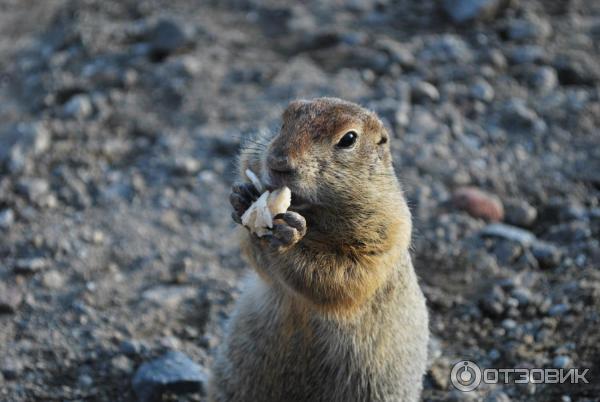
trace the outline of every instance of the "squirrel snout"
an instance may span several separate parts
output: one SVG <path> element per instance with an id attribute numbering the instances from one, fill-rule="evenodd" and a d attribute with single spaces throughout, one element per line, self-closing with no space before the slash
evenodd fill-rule
<path id="1" fill-rule="evenodd" d="M 267 158 L 267 167 L 273 172 L 280 174 L 292 174 L 296 172 L 296 167 L 292 160 L 288 156 L 284 155 L 278 155 L 270 154 Z"/>

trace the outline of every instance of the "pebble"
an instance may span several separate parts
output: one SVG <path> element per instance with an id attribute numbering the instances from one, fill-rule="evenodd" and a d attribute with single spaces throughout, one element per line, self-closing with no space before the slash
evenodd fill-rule
<path id="1" fill-rule="evenodd" d="M 39 155 L 49 149 L 51 141 L 50 133 L 42 122 L 33 122 L 31 123 L 21 123 L 11 126 L 0 133 L 0 165 L 5 164 L 9 171 L 13 173 L 18 173 L 26 169 L 33 160 L 34 156 Z"/>
<path id="2" fill-rule="evenodd" d="M 78 119 L 83 119 L 91 115 L 93 111 L 93 107 L 90 98 L 87 94 L 79 94 L 70 98 L 64 106 L 64 112 L 66 116 Z"/>
<path id="3" fill-rule="evenodd" d="M 504 328 L 507 330 L 512 330 L 516 328 L 517 326 L 517 324 L 515 320 L 511 319 L 504 319 L 501 324 L 503 328 Z"/>
<path id="4" fill-rule="evenodd" d="M 6 313 L 8 314 L 12 314 L 16 312 L 23 299 L 23 296 L 20 290 L 15 287 L 15 285 L 10 285 L 0 282 L 0 314 Z"/>
<path id="5" fill-rule="evenodd" d="M 182 394 L 199 392 L 204 394 L 208 376 L 204 369 L 193 361 L 183 353 L 176 351 L 170 351 L 159 358 L 142 364 L 136 372 L 132 382 L 133 388 L 140 402 L 148 402 L 160 399 L 163 393 L 170 392 L 181 395 Z"/>
<path id="6" fill-rule="evenodd" d="M 133 371 L 133 364 L 131 360 L 127 357 L 123 355 L 118 355 L 120 356 L 116 356 L 111 359 L 111 365 L 117 372 L 121 372 L 129 374 Z"/>
<path id="7" fill-rule="evenodd" d="M 529 81 L 531 86 L 541 92 L 545 93 L 555 89 L 558 83 L 558 78 L 557 73 L 555 69 L 549 66 L 544 66 L 537 68 L 531 76 Z"/>
<path id="8" fill-rule="evenodd" d="M 11 209 L 7 209 L 0 211 L 0 229 L 8 230 L 12 225 L 13 225 L 15 216 L 13 210 Z"/>
<path id="9" fill-rule="evenodd" d="M 430 101 L 434 102 L 439 100 L 440 96 L 438 89 L 432 84 L 428 82 L 424 81 L 418 81 L 413 83 L 411 89 L 412 95 L 412 99 L 418 102 L 423 100 Z"/>
<path id="10" fill-rule="evenodd" d="M 42 196 L 48 193 L 50 187 L 47 181 L 43 179 L 39 178 L 21 178 L 17 184 L 17 190 L 31 201 L 35 201 L 39 200 Z"/>
<path id="11" fill-rule="evenodd" d="M 443 9 L 449 18 L 455 23 L 460 24 L 475 20 L 488 18 L 495 14 L 501 4 L 501 0 L 444 0 L 442 4 Z"/>
<path id="12" fill-rule="evenodd" d="M 442 35 L 431 38 L 423 49 L 419 54 L 419 58 L 424 62 L 431 62 L 446 63 L 450 62 L 467 63 L 473 60 L 473 52 L 469 46 L 460 36 L 452 34 L 444 34 Z"/>
<path id="13" fill-rule="evenodd" d="M 453 204 L 456 208 L 464 210 L 472 216 L 490 221 L 499 221 L 503 219 L 504 211 L 503 206 L 498 197 L 477 188 L 468 186 L 466 187 L 459 187 L 454 193 L 452 199 Z"/>
<path id="14" fill-rule="evenodd" d="M 78 385 L 84 389 L 88 389 L 93 386 L 94 382 L 91 376 L 90 376 L 86 374 L 83 374 L 78 377 L 77 381 Z"/>
<path id="15" fill-rule="evenodd" d="M 519 255 L 522 251 L 521 246 L 511 241 L 501 241 L 496 244 L 493 251 L 497 258 L 499 264 L 504 265 L 508 265 L 512 263 Z"/>
<path id="16" fill-rule="evenodd" d="M 571 360 L 569 356 L 559 355 L 561 356 L 557 356 L 553 359 L 552 366 L 554 368 L 566 368 L 570 366 L 571 364 Z"/>
<path id="17" fill-rule="evenodd" d="M 517 46 L 509 50 L 507 54 L 507 58 L 511 63 L 516 65 L 532 63 L 539 62 L 543 62 L 546 57 L 546 53 L 542 47 L 534 45 L 524 45 L 520 46 Z"/>
<path id="18" fill-rule="evenodd" d="M 506 104 L 502 111 L 502 118 L 503 124 L 507 129 L 527 131 L 542 132 L 546 131 L 546 125 L 544 121 L 540 119 L 536 112 L 528 107 L 522 99 L 513 99 Z"/>
<path id="19" fill-rule="evenodd" d="M 485 102 L 490 102 L 494 99 L 495 93 L 493 88 L 487 81 L 483 80 L 479 80 L 470 87 L 470 93 L 473 98 L 480 101 Z"/>
<path id="20" fill-rule="evenodd" d="M 590 86 L 596 85 L 600 80 L 600 72 L 596 62 L 592 56 L 582 51 L 572 51 L 558 55 L 555 59 L 552 64 L 556 70 L 558 75 L 559 81 L 562 85 Z"/>
<path id="21" fill-rule="evenodd" d="M 119 347 L 119 351 L 124 354 L 128 356 L 136 356 L 144 353 L 149 350 L 149 349 L 145 342 L 139 340 L 133 339 L 128 340 L 124 340 L 120 343 Z"/>
<path id="22" fill-rule="evenodd" d="M 0 364 L 0 371 L 6 380 L 14 380 L 18 379 L 21 374 L 23 370 L 23 364 L 19 361 L 15 359 L 11 358 L 4 358 Z"/>
<path id="23" fill-rule="evenodd" d="M 537 241 L 532 244 L 531 251 L 534 256 L 538 262 L 541 268 L 551 269 L 559 265 L 562 255 L 561 250 L 557 247 L 549 243 L 541 241 Z"/>
<path id="24" fill-rule="evenodd" d="M 155 303 L 158 305 L 170 308 L 175 308 L 182 302 L 187 299 L 191 299 L 197 295 L 197 289 L 192 286 L 188 286 L 168 285 L 162 286 L 163 285 L 151 288 L 143 292 L 142 297 L 147 300 Z"/>
<path id="25" fill-rule="evenodd" d="M 516 227 L 500 223 L 494 223 L 488 225 L 480 231 L 481 236 L 496 237 L 505 239 L 517 242 L 523 246 L 528 246 L 534 242 L 536 238 L 534 234 L 526 230 Z"/>
<path id="26" fill-rule="evenodd" d="M 168 55 L 189 47 L 191 45 L 193 38 L 191 30 L 186 27 L 184 27 L 178 22 L 168 18 L 164 18 L 160 20 L 147 32 L 146 37 L 154 53 Z"/>
<path id="27" fill-rule="evenodd" d="M 549 310 L 548 311 L 548 315 L 551 316 L 559 316 L 564 314 L 571 309 L 570 308 L 567 304 L 556 304 L 552 306 L 551 306 Z"/>
<path id="28" fill-rule="evenodd" d="M 525 227 L 529 227 L 533 224 L 537 217 L 537 210 L 530 204 L 526 201 L 522 200 L 511 200 L 504 202 L 505 212 L 505 222 L 512 225 L 516 226 Z"/>
<path id="29" fill-rule="evenodd" d="M 61 288 L 64 284 L 65 280 L 63 276 L 57 271 L 50 271 L 43 274 L 42 279 L 42 283 L 46 288 L 51 289 L 57 289 Z"/>
<path id="30" fill-rule="evenodd" d="M 176 157 L 174 163 L 174 172 L 183 175 L 193 175 L 199 172 L 201 167 L 200 161 L 192 157 Z"/>
<path id="31" fill-rule="evenodd" d="M 551 27 L 547 21 L 534 16 L 530 16 L 525 19 L 511 19 L 508 25 L 507 32 L 509 39 L 517 41 L 526 41 L 536 39 L 543 39 L 550 35 L 552 30 Z"/>
<path id="32" fill-rule="evenodd" d="M 39 257 L 34 257 L 32 258 L 24 258 L 16 260 L 14 266 L 14 270 L 16 273 L 27 274 L 35 273 L 44 269 L 49 265 L 46 259 Z"/>

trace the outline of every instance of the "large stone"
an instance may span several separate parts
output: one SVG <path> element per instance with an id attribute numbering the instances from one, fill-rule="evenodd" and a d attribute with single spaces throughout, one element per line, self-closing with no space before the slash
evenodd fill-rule
<path id="1" fill-rule="evenodd" d="M 157 359 L 142 364 L 138 369 L 133 379 L 132 386 L 140 402 L 148 402 L 160 400 L 163 394 L 167 392 L 178 394 L 197 393 L 195 392 L 204 393 L 207 380 L 207 374 L 203 368 L 194 362 L 183 353 L 176 351 L 171 351 Z"/>
<path id="2" fill-rule="evenodd" d="M 475 187 L 460 187 L 454 192 L 452 200 L 455 207 L 464 210 L 472 216 L 490 221 L 499 221 L 503 219 L 504 213 L 503 206 L 500 200 L 495 196 L 479 189 Z"/>
<path id="3" fill-rule="evenodd" d="M 526 230 L 521 229 L 517 227 L 499 223 L 494 223 L 489 225 L 484 228 L 480 232 L 482 236 L 500 238 L 516 242 L 524 246 L 528 246 L 532 244 L 536 239 L 534 234 Z"/>

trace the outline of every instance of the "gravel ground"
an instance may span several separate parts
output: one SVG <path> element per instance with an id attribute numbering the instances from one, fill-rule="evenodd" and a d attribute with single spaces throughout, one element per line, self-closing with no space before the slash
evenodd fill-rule
<path id="1" fill-rule="evenodd" d="M 2 0 L 0 10 L 0 401 L 135 401 L 134 386 L 147 400 L 163 390 L 143 375 L 171 364 L 181 365 L 164 399 L 204 401 L 202 387 L 227 317 L 239 292 L 238 281 L 248 269 L 240 258 L 227 201 L 240 142 L 251 132 L 276 129 L 281 111 L 291 98 L 335 95 L 377 110 L 392 131 L 395 165 L 415 217 L 414 257 L 431 313 L 431 359 L 423 400 L 550 401 L 600 401 L 600 3 L 594 0 L 362 1 L 308 1 L 303 3 L 249 0 L 193 1 Z M 483 385 L 469 394 L 456 391 L 448 382 L 453 362 L 468 358 L 485 367 L 589 367 L 588 384 Z"/>

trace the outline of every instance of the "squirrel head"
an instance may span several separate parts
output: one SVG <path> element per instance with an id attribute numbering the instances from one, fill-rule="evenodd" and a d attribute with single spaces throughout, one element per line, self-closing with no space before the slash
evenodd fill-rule
<path id="1" fill-rule="evenodd" d="M 391 159 L 389 144 L 389 134 L 377 116 L 356 104 L 335 98 L 318 98 L 310 101 L 300 100 L 291 102 L 283 113 L 281 128 L 270 141 L 263 156 L 261 171 L 263 180 L 272 187 L 289 186 L 293 195 L 293 204 L 305 203 L 314 204 L 335 204 L 339 206 L 361 202 L 357 194 L 361 189 L 365 192 L 371 190 L 381 192 L 387 187 L 376 185 L 382 181 L 395 180 Z"/>

